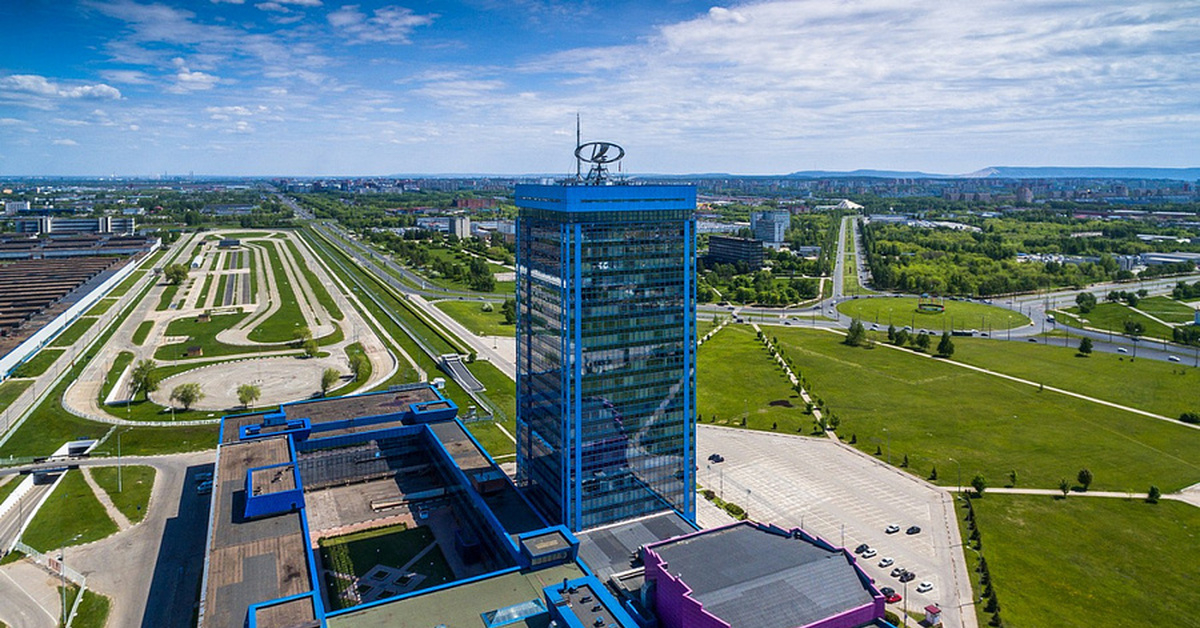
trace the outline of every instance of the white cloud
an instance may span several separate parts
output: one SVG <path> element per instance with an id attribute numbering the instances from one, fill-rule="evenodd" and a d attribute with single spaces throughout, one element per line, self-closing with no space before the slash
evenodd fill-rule
<path id="1" fill-rule="evenodd" d="M 408 8 L 391 5 L 375 9 L 370 17 L 362 12 L 359 5 L 348 5 L 328 14 L 327 19 L 332 26 L 352 43 L 381 42 L 399 44 L 410 44 L 409 36 L 417 27 L 431 25 L 438 15 L 434 14 L 418 15 Z"/>
<path id="2" fill-rule="evenodd" d="M 0 77 L 0 92 L 19 93 L 48 98 L 81 99 L 93 99 L 100 100 L 121 98 L 121 92 L 117 89 L 103 83 L 93 84 L 78 84 L 68 85 L 58 83 L 39 75 L 11 75 L 4 77 Z"/>
<path id="3" fill-rule="evenodd" d="M 100 72 L 100 76 L 109 81 L 117 83 L 139 85 L 149 84 L 153 82 L 148 75 L 144 72 L 136 70 L 105 70 Z"/>
<path id="4" fill-rule="evenodd" d="M 52 142 L 53 145 L 62 146 L 76 146 L 79 144 L 74 140 L 66 138 L 62 138 L 60 139 L 54 139 Z"/>

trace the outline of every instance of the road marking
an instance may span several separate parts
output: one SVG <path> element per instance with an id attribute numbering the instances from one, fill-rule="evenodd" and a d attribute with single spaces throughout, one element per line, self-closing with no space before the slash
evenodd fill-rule
<path id="1" fill-rule="evenodd" d="M 0 572 L 2 574 L 37 605 L 42 610 L 43 610 L 52 621 L 58 621 L 59 617 L 51 613 L 31 594 L 5 572 Z"/>

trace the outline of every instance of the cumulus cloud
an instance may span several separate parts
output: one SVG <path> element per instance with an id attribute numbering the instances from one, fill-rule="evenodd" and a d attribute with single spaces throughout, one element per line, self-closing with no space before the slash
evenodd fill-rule
<path id="1" fill-rule="evenodd" d="M 20 93 L 47 98 L 84 99 L 102 100 L 111 99 L 121 99 L 121 91 L 104 83 L 92 84 L 62 84 L 39 75 L 11 75 L 4 77 L 0 77 L 0 91 Z"/>
<path id="2" fill-rule="evenodd" d="M 54 139 L 52 142 L 53 145 L 62 146 L 77 146 L 78 144 L 76 141 L 68 138 L 61 138 L 59 139 Z"/>
<path id="3" fill-rule="evenodd" d="M 439 16 L 435 14 L 420 15 L 405 7 L 390 5 L 377 9 L 369 16 L 361 10 L 359 5 L 348 5 L 328 14 L 327 18 L 329 23 L 352 43 L 361 43 L 378 42 L 400 44 L 410 44 L 410 35 L 417 27 L 430 25 Z"/>

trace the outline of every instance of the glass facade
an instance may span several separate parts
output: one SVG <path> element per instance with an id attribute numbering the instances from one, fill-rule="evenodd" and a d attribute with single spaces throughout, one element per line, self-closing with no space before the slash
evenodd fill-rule
<path id="1" fill-rule="evenodd" d="M 517 190 L 517 432 L 518 479 L 533 502 L 548 516 L 575 531 L 668 509 L 694 520 L 695 396 L 695 190 L 689 186 L 568 186 L 518 185 Z"/>

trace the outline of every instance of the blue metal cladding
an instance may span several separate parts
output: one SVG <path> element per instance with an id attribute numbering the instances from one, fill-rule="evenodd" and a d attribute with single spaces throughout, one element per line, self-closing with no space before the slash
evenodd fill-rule
<path id="1" fill-rule="evenodd" d="M 552 518 L 575 531 L 671 508 L 694 519 L 695 381 L 695 190 L 689 186 L 547 186 L 517 185 L 517 402 L 518 478 L 533 503 Z"/>

